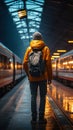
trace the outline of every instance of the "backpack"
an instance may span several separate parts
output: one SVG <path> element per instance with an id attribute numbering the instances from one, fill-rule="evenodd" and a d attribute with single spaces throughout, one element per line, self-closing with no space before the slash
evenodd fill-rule
<path id="1" fill-rule="evenodd" d="M 40 49 L 33 49 L 31 53 L 29 53 L 28 63 L 28 67 L 30 75 L 35 77 L 39 77 L 40 76 L 44 73 L 45 69 L 45 60 L 43 60 L 43 56 L 42 51 L 43 47 L 42 49 L 38 50 Z"/>

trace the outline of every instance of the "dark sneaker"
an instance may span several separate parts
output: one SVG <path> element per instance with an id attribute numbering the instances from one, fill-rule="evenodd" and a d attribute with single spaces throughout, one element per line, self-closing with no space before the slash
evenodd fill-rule
<path id="1" fill-rule="evenodd" d="M 46 124 L 47 122 L 48 121 L 44 118 L 45 119 L 39 119 L 39 122 L 37 123 L 42 124 Z"/>

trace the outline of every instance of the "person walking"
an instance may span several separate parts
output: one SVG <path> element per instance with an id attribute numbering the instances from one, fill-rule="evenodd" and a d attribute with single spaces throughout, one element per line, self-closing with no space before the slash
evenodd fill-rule
<path id="1" fill-rule="evenodd" d="M 39 112 L 39 118 L 38 122 L 41 123 L 47 123 L 47 120 L 44 118 L 45 110 L 46 95 L 47 91 L 47 83 L 49 83 L 50 84 L 52 80 L 52 72 L 51 61 L 50 50 L 46 44 L 45 43 L 43 39 L 43 37 L 41 33 L 39 32 L 35 32 L 33 35 L 33 40 L 31 40 L 30 45 L 27 49 L 24 55 L 23 64 L 24 69 L 28 77 L 30 85 L 31 97 L 31 106 L 32 118 L 31 123 L 36 123 L 37 119 L 37 91 L 39 86 L 40 99 Z"/>

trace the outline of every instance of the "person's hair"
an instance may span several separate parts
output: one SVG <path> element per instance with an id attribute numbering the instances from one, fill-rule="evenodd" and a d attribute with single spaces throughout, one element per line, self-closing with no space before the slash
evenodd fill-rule
<path id="1" fill-rule="evenodd" d="M 33 35 L 33 40 L 42 40 L 42 34 L 39 32 L 35 32 Z"/>

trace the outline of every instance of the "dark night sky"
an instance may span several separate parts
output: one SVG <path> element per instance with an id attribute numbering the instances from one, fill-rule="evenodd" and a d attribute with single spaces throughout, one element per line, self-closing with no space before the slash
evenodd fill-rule
<path id="1" fill-rule="evenodd" d="M 20 38 L 20 37 L 16 29 L 16 27 L 13 21 L 11 16 L 8 11 L 6 6 L 1 6 L 0 11 L 0 42 L 1 42 L 12 51 L 16 54 L 22 59 L 23 59 L 24 52 L 26 48 L 25 49 L 25 45 Z"/>

